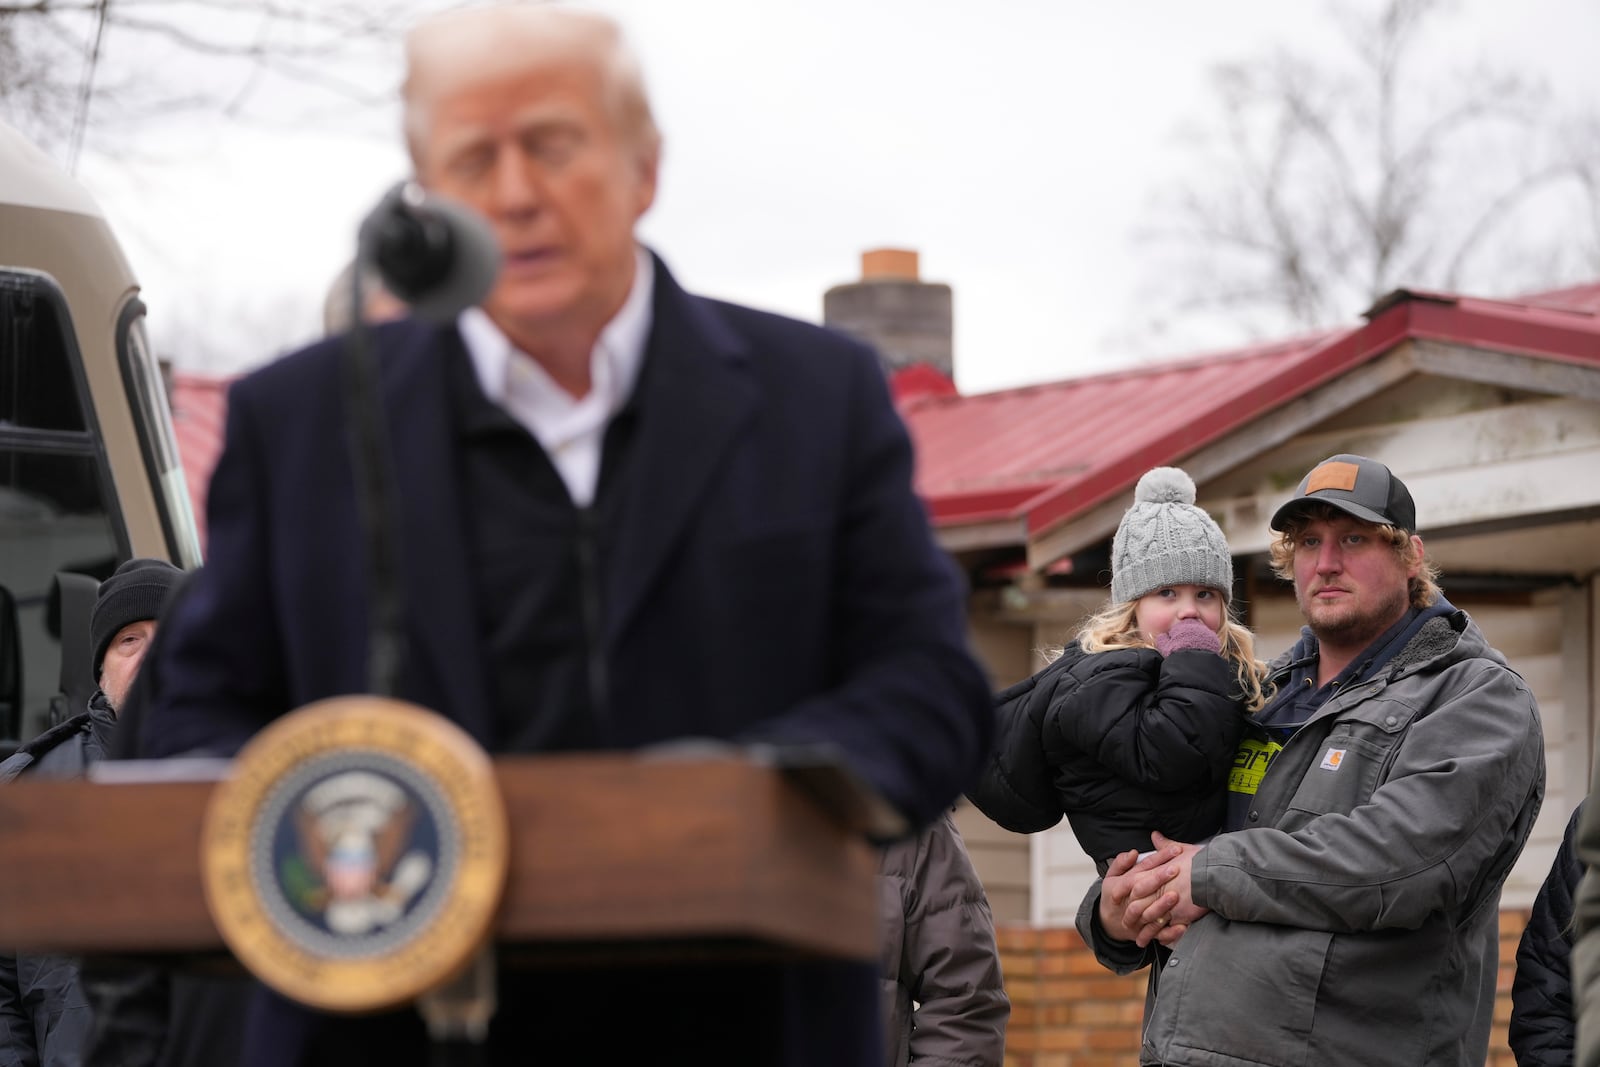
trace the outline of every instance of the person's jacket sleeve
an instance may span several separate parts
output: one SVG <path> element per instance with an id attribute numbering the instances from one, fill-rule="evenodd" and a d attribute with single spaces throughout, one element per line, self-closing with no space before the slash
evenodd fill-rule
<path id="1" fill-rule="evenodd" d="M 118 754 L 154 758 L 178 755 L 233 755 L 260 728 L 292 705 L 279 672 L 282 649 L 277 620 L 264 606 L 273 604 L 269 569 L 253 562 L 270 558 L 268 542 L 266 433 L 241 381 L 230 388 L 223 444 L 208 489 L 207 522 L 211 550 L 236 563 L 228 567 L 209 564 L 193 574 L 166 608 L 155 642 L 147 651 L 140 679 L 177 658 L 182 666 L 162 682 L 159 699 L 154 686 L 146 686 L 137 709 L 119 731 Z"/>
<path id="2" fill-rule="evenodd" d="M 1060 660 L 997 694 L 994 699 L 995 740 L 979 778 L 967 794 L 977 808 L 998 825 L 1015 833 L 1032 833 L 1051 828 L 1063 818 L 1064 810 L 1043 745 L 1043 716 L 1047 708 L 1052 679 L 1067 666 Z"/>
<path id="3" fill-rule="evenodd" d="M 1392 754 L 1392 763 L 1369 800 L 1349 811 L 1314 812 L 1295 830 L 1253 827 L 1217 836 L 1193 858 L 1192 882 L 1194 902 L 1234 921 L 1269 922 L 1342 934 L 1390 928 L 1416 929 L 1432 914 L 1475 905 L 1484 888 L 1504 876 L 1494 865 L 1511 861 L 1505 845 L 1537 808 L 1543 785 L 1543 734 L 1533 696 L 1516 673 L 1486 659 L 1458 666 L 1439 688 L 1447 696 L 1416 717 Z M 1314 783 L 1301 785 L 1293 805 L 1300 814 L 1315 800 Z"/>
<path id="4" fill-rule="evenodd" d="M 1573 939 L 1573 895 L 1582 871 L 1574 850 L 1574 837 L 1584 806 L 1581 802 L 1571 817 L 1549 873 L 1536 896 L 1529 919 L 1518 945 L 1512 991 L 1512 1006 L 1507 1039 L 1519 1067 L 1565 1067 L 1573 1062 L 1576 1034 L 1569 958 Z"/>
<path id="5" fill-rule="evenodd" d="M 913 490 L 913 454 L 909 435 L 895 411 L 880 368 L 869 352 L 852 362 L 847 435 L 848 458 L 836 552 L 838 599 L 833 639 L 838 684 L 750 731 L 741 740 L 832 747 L 841 759 L 918 828 L 934 820 L 976 777 L 994 738 L 987 677 L 967 646 L 965 580 L 933 538 L 925 510 Z"/>
<path id="6" fill-rule="evenodd" d="M 1580 866 L 1584 871 L 1579 883 L 1574 903 L 1574 920 L 1576 939 L 1571 955 L 1573 1008 L 1576 1016 L 1576 1054 L 1574 1062 L 1578 1067 L 1600 1067 L 1600 805 L 1585 803 L 1575 839 L 1575 849 Z"/>
<path id="7" fill-rule="evenodd" d="M 912 903 L 906 916 L 902 965 L 910 979 L 912 998 L 917 1002 L 910 1042 L 911 1062 L 946 1067 L 1001 1067 L 1010 1005 L 1004 989 L 991 911 L 981 884 L 954 823 L 947 814 L 932 823 L 912 877 Z"/>
<path id="8" fill-rule="evenodd" d="M 1075 924 L 1079 934 L 1101 964 L 1118 975 L 1132 974 L 1156 960 L 1158 950 L 1155 941 L 1142 949 L 1136 942 L 1116 940 L 1107 933 L 1099 921 L 1099 909 L 1103 880 L 1098 878 L 1089 888 L 1080 904 Z"/>

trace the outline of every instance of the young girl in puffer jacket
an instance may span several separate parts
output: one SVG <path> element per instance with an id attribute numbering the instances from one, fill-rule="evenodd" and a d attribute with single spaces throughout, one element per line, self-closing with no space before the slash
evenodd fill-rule
<path id="1" fill-rule="evenodd" d="M 1264 706 L 1266 665 L 1255 658 L 1252 634 L 1231 617 L 1232 561 L 1224 536 L 1209 514 L 1194 505 L 1195 483 L 1180 468 L 1162 467 L 1145 473 L 1113 539 L 1111 598 L 1047 667 L 996 696 L 997 740 L 990 761 L 969 797 L 986 815 L 1007 829 L 1028 834 L 1050 828 L 1065 814 L 1078 841 L 1103 874 L 1111 858 L 1130 849 L 1150 850 L 1152 829 L 1184 842 L 1200 842 L 1220 830 L 1225 812 L 1227 784 L 1246 716 Z"/>

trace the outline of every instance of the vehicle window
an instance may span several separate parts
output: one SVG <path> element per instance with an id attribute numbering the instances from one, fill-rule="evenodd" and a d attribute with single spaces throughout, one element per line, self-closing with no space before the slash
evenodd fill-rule
<path id="1" fill-rule="evenodd" d="M 60 623 L 49 602 L 53 578 L 57 571 L 75 571 L 103 579 L 120 559 L 105 487 L 104 465 L 91 430 L 78 350 L 60 290 L 47 277 L 30 272 L 0 269 L 0 585 L 9 596 L 0 596 L 0 610 L 16 619 L 0 618 L 0 655 L 12 631 L 22 654 L 14 692 L 0 692 L 0 741 L 32 737 L 50 723 L 50 699 L 59 691 Z M 0 664 L 0 678 L 10 673 Z"/>

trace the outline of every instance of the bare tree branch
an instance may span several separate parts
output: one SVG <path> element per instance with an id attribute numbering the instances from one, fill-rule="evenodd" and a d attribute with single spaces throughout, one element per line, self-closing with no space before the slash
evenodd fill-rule
<path id="1" fill-rule="evenodd" d="M 1142 228 L 1141 241 L 1161 253 L 1151 261 L 1161 273 L 1160 299 L 1170 308 L 1214 318 L 1220 313 L 1255 321 L 1311 328 L 1346 319 L 1395 286 L 1460 288 L 1474 270 L 1493 264 L 1492 284 L 1505 289 L 1553 283 L 1552 277 L 1517 276 L 1514 264 L 1534 264 L 1547 276 L 1556 264 L 1600 270 L 1600 120 L 1590 118 L 1559 152 L 1549 148 L 1557 124 L 1542 88 L 1514 73 L 1475 67 L 1442 79 L 1425 75 L 1424 50 L 1437 36 L 1431 28 L 1453 8 L 1446 0 L 1390 0 L 1372 17 L 1347 6 L 1332 9 L 1346 54 L 1321 53 L 1315 61 L 1282 50 L 1255 61 L 1231 63 L 1214 71 L 1213 87 L 1220 115 L 1180 188 L 1160 198 L 1157 223 Z M 1588 226 L 1525 226 L 1557 196 Z"/>
<path id="2" fill-rule="evenodd" d="M 282 101 L 286 84 L 300 96 L 320 94 L 362 109 L 392 101 L 391 86 L 375 87 L 362 75 L 395 48 L 401 28 L 443 0 L 0 0 L 0 114 L 43 144 L 58 148 L 71 164 L 81 151 L 104 151 L 113 140 L 135 141 L 137 127 L 181 111 L 240 121 L 260 121 L 249 112 L 257 100 Z M 138 78 L 121 76 L 138 69 Z"/>

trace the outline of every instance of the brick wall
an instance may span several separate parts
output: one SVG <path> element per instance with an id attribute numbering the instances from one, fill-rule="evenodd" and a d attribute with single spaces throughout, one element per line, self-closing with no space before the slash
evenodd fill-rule
<path id="1" fill-rule="evenodd" d="M 1003 924 L 996 930 L 1007 990 L 1012 1004 L 1005 1060 L 1006 1067 L 1130 1067 L 1137 1064 L 1145 984 L 1144 972 L 1120 978 L 1099 966 L 1073 928 L 1033 928 L 1023 924 Z M 1515 1067 L 1505 1040 L 1516 946 L 1527 917 L 1525 909 L 1501 912 L 1500 972 L 1488 1067 Z"/>

